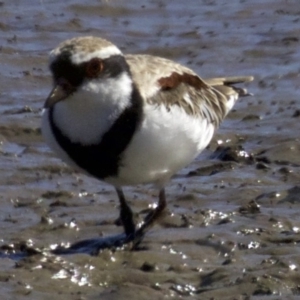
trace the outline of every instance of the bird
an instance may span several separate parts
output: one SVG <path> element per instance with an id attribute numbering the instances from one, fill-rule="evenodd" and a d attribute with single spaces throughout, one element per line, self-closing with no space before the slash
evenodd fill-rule
<path id="1" fill-rule="evenodd" d="M 247 89 L 236 87 L 236 84 L 253 81 L 253 76 L 220 77 L 203 79 L 190 68 L 169 59 L 147 54 L 125 54 L 113 43 L 103 38 L 92 36 L 85 36 L 68 39 L 59 44 L 49 55 L 49 66 L 53 82 L 53 88 L 44 104 L 41 127 L 43 136 L 50 147 L 63 161 L 78 170 L 111 185 L 115 188 L 120 205 L 119 219 L 124 229 L 122 244 L 130 242 L 139 244 L 145 234 L 163 214 L 167 205 L 165 187 L 173 175 L 193 161 L 209 144 L 217 128 L 239 98 L 248 95 Z M 134 186 L 139 184 L 151 184 L 158 190 L 158 201 L 156 207 L 147 214 L 143 221 L 137 226 L 134 221 L 133 211 L 126 200 L 123 190 L 125 186 Z"/>

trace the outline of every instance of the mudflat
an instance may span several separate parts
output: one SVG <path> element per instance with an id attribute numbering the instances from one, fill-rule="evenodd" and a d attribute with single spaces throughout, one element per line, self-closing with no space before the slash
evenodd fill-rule
<path id="1" fill-rule="evenodd" d="M 24 1 L 13 0 L 0 2 L 0 115 L 0 224 L 1 228 L 0 259 L 0 299 L 71 299 L 263 299 L 296 299 L 299 294 L 300 234 L 300 159 L 299 44 L 300 2 L 296 0 L 188 1 L 103 1 L 97 0 L 77 1 Z M 167 187 L 168 211 L 165 218 L 148 233 L 139 251 L 119 250 L 105 250 L 93 256 L 85 254 L 55 256 L 49 251 L 57 245 L 68 244 L 78 240 L 114 234 L 122 231 L 115 224 L 118 214 L 118 201 L 113 188 L 92 178 L 76 172 L 64 164 L 49 150 L 40 133 L 40 121 L 43 104 L 51 89 L 51 80 L 48 68 L 48 52 L 63 40 L 79 35 L 94 35 L 110 39 L 126 53 L 148 53 L 173 59 L 192 68 L 202 77 L 254 75 L 255 81 L 246 85 L 253 96 L 241 99 L 218 130 L 211 144 L 193 163 L 176 175 Z M 139 219 L 156 199 L 156 191 L 149 186 L 138 186 L 125 189 L 128 199 Z"/>

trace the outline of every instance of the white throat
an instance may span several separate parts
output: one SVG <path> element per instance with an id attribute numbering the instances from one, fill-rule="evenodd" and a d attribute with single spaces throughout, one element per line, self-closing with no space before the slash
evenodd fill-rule
<path id="1" fill-rule="evenodd" d="M 68 98 L 56 104 L 54 110 L 54 121 L 61 131 L 65 135 L 73 142 L 78 142 L 85 145 L 95 144 L 100 142 L 104 133 L 108 131 L 115 121 L 130 103 L 132 91 L 132 80 L 127 72 L 123 72 L 117 77 L 103 80 L 99 79 L 84 83 L 81 88 Z"/>

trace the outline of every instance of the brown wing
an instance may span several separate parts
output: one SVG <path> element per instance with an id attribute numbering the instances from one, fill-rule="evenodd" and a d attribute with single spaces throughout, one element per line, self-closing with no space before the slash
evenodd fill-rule
<path id="1" fill-rule="evenodd" d="M 213 123 L 218 126 L 227 113 L 227 98 L 222 93 L 217 91 L 207 84 L 199 77 L 196 75 L 184 73 L 180 74 L 174 72 L 168 77 L 164 77 L 158 80 L 158 83 L 160 87 L 160 91 L 153 97 L 148 100 L 154 103 L 163 103 L 169 110 L 174 105 L 176 105 L 183 108 L 188 115 L 200 116 L 209 120 L 209 122 Z"/>
<path id="2" fill-rule="evenodd" d="M 231 108 L 233 99 L 236 100 L 241 93 L 238 91 L 242 90 L 229 86 L 233 83 L 237 83 L 239 78 L 241 82 L 246 81 L 244 77 L 230 77 L 231 81 L 224 78 L 215 78 L 204 81 L 196 74 L 191 70 L 181 65 L 169 60 L 157 57 L 145 55 L 138 55 L 132 56 L 130 55 L 125 57 L 129 63 L 134 80 L 142 93 L 146 102 L 155 105 L 163 105 L 169 110 L 174 106 L 181 107 L 187 114 L 191 115 L 200 116 L 207 119 L 218 126 Z"/>

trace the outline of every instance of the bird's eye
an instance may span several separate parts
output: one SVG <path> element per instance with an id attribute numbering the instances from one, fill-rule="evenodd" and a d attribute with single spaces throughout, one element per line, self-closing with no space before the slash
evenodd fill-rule
<path id="1" fill-rule="evenodd" d="M 96 78 L 102 70 L 103 68 L 103 64 L 101 60 L 97 58 L 93 58 L 87 63 L 86 68 L 86 76 L 89 78 Z"/>

